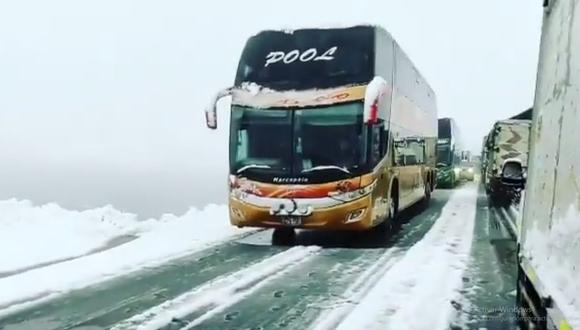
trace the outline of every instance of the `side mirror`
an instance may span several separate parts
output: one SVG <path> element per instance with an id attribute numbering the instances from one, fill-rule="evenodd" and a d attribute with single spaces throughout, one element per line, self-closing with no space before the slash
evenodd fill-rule
<path id="1" fill-rule="evenodd" d="M 388 84 L 384 78 L 377 76 L 369 83 L 366 89 L 365 93 L 364 106 L 363 117 L 364 123 L 369 124 L 373 124 L 377 123 L 380 116 L 380 113 L 379 113 L 382 102 L 385 95 L 388 91 Z"/>
<path id="2" fill-rule="evenodd" d="M 505 162 L 501 172 L 501 183 L 505 185 L 513 186 L 519 188 L 524 188 L 526 183 L 526 177 L 527 175 L 520 162 L 513 160 L 509 160 Z"/>
<path id="3" fill-rule="evenodd" d="M 221 90 L 215 95 L 210 104 L 205 110 L 206 124 L 209 129 L 217 129 L 217 103 L 223 98 L 227 96 L 231 96 L 233 91 L 233 87 L 232 87 Z"/>

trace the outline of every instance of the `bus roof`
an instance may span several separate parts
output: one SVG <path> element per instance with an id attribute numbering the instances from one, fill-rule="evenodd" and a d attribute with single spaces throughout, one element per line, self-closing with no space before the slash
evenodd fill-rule
<path id="1" fill-rule="evenodd" d="M 312 28 L 293 30 L 270 30 L 262 31 L 248 39 L 241 55 L 234 85 L 239 86 L 244 83 L 255 83 L 274 90 L 306 90 L 314 88 L 322 89 L 350 85 L 365 84 L 371 81 L 375 75 L 375 32 L 377 27 L 360 25 L 343 28 Z"/>

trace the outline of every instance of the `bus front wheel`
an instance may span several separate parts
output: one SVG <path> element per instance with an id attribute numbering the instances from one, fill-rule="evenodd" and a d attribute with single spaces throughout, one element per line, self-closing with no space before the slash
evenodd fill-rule
<path id="1" fill-rule="evenodd" d="M 272 244 L 275 245 L 286 246 L 293 245 L 296 237 L 296 234 L 294 228 L 275 228 L 272 234 Z"/>

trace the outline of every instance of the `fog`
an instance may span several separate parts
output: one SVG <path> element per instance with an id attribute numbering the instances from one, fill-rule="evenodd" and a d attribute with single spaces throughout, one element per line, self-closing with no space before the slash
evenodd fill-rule
<path id="1" fill-rule="evenodd" d="M 404 1 L 399 2 L 295 1 L 288 3 L 261 1 L 234 2 L 218 0 L 200 3 L 191 1 L 24 1 L 0 2 L 0 199 L 14 198 L 29 199 L 36 203 L 56 202 L 65 207 L 76 209 L 92 208 L 106 204 L 147 217 L 157 216 L 162 213 L 183 213 L 188 207 L 225 202 L 227 163 L 227 103 L 220 106 L 219 131 L 207 131 L 202 111 L 215 91 L 232 83 L 239 54 L 247 37 L 261 29 L 271 28 L 360 23 L 380 24 L 391 32 L 436 91 L 440 116 L 456 117 L 467 146 L 478 153 L 482 137 L 494 121 L 521 112 L 533 103 L 541 21 L 541 4 L 524 0 L 502 1 Z"/>

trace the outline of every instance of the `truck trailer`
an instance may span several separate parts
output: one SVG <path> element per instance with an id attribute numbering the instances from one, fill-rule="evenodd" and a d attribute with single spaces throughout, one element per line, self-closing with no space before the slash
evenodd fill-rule
<path id="1" fill-rule="evenodd" d="M 580 154 L 578 129 L 580 125 L 580 0 L 549 0 L 544 3 L 544 14 L 535 99 L 532 118 L 531 149 L 527 184 L 523 200 L 523 213 L 518 222 L 518 261 L 519 265 L 517 295 L 521 323 L 525 328 L 550 329 L 580 329 Z"/>

